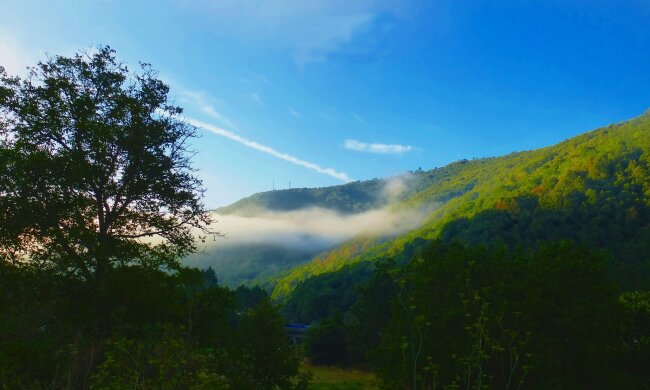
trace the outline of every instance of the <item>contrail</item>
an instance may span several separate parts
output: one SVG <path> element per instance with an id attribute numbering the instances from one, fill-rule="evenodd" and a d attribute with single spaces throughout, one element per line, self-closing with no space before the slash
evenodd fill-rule
<path id="1" fill-rule="evenodd" d="M 345 173 L 337 171 L 331 168 L 324 168 L 317 164 L 308 161 L 302 160 L 294 156 L 281 152 L 270 147 L 245 138 L 237 134 L 219 127 L 191 118 L 185 118 L 186 121 L 193 126 L 204 129 L 218 135 L 232 140 L 242 144 L 248 147 L 271 155 L 275 157 L 317 172 L 337 179 L 347 183 L 353 180 Z"/>

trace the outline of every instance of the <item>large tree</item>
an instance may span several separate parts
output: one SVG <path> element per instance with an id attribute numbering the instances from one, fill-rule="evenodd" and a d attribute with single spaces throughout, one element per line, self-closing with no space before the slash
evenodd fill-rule
<path id="1" fill-rule="evenodd" d="M 203 189 L 190 164 L 191 152 L 187 142 L 196 135 L 196 130 L 182 119 L 182 110 L 169 98 L 169 87 L 160 80 L 149 64 L 142 64 L 136 73 L 116 59 L 115 52 L 107 46 L 96 50 L 79 53 L 71 57 L 53 56 L 31 68 L 26 78 L 10 77 L 0 66 L 0 219 L 0 257 L 6 261 L 35 263 L 88 280 L 101 280 L 103 275 L 118 265 L 139 264 L 155 267 L 171 267 L 182 256 L 195 249 L 196 234 L 208 233 L 210 218 L 200 200 Z"/>

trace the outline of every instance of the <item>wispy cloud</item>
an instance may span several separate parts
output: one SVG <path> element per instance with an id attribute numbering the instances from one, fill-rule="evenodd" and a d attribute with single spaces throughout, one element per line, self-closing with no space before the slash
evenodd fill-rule
<path id="1" fill-rule="evenodd" d="M 184 103 L 189 104 L 197 108 L 202 112 L 215 119 L 222 124 L 232 128 L 236 127 L 233 122 L 215 109 L 208 101 L 210 100 L 204 93 L 195 91 L 187 90 L 181 90 L 179 96 Z"/>
<path id="2" fill-rule="evenodd" d="M 414 4 L 405 5 L 400 0 L 273 0 L 241 2 L 240 0 L 228 0 L 212 1 L 204 0 L 197 3 L 205 5 L 201 10 L 202 16 L 216 18 L 219 23 L 214 23 L 215 29 L 222 29 L 243 39 L 261 40 L 289 48 L 296 63 L 300 66 L 310 63 L 326 61 L 335 58 L 352 61 L 371 61 L 383 56 L 392 49 L 394 40 L 391 31 L 397 20 L 417 13 L 413 11 Z"/>
<path id="3" fill-rule="evenodd" d="M 333 116 L 327 113 L 325 113 L 321 111 L 314 111 L 315 114 L 320 117 L 324 119 L 329 120 L 333 119 Z"/>
<path id="4" fill-rule="evenodd" d="M 254 72 L 249 72 L 248 75 L 239 79 L 239 82 L 248 86 L 255 87 L 261 85 L 269 86 L 273 85 L 273 82 L 265 76 Z"/>
<path id="5" fill-rule="evenodd" d="M 408 145 L 392 144 L 370 143 L 361 142 L 356 140 L 349 139 L 345 141 L 344 146 L 346 149 L 363 152 L 386 154 L 400 154 L 408 152 L 414 149 L 413 146 Z"/>
<path id="6" fill-rule="evenodd" d="M 298 118 L 302 118 L 302 114 L 296 110 L 292 108 L 289 108 L 289 112 L 293 117 Z"/>
<path id="7" fill-rule="evenodd" d="M 270 155 L 277 158 L 291 163 L 334 178 L 344 182 L 350 182 L 351 180 L 347 173 L 336 171 L 335 169 L 323 167 L 315 163 L 303 160 L 299 158 L 286 153 L 281 152 L 269 146 L 250 140 L 235 133 L 199 120 L 191 118 L 186 118 L 187 122 L 195 127 L 204 129 L 212 133 L 229 139 L 248 147 Z"/>

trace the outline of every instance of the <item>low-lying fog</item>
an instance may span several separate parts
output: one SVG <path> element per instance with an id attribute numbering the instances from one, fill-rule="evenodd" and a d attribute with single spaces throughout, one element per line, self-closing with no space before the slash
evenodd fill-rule
<path id="1" fill-rule="evenodd" d="M 225 234 L 226 238 L 217 238 L 211 245 L 222 246 L 246 244 L 272 244 L 302 249 L 313 249 L 317 247 L 325 248 L 361 235 L 366 236 L 393 236 L 415 228 L 421 224 L 428 213 L 424 210 L 394 211 L 388 208 L 376 209 L 356 214 L 343 214 L 330 210 L 319 208 L 311 208 L 296 211 L 282 212 L 267 211 L 253 217 L 245 217 L 234 215 L 214 215 L 217 222 L 212 228 Z"/>
<path id="2" fill-rule="evenodd" d="M 235 288 L 242 283 L 259 282 L 308 261 L 319 253 L 330 249 L 343 242 L 359 236 L 384 237 L 392 237 L 419 227 L 435 208 L 434 204 L 408 210 L 391 208 L 407 195 L 413 192 L 412 177 L 407 174 L 387 181 L 377 197 L 378 206 L 367 211 L 351 214 L 343 213 L 329 209 L 314 207 L 284 212 L 269 210 L 257 212 L 254 216 L 242 216 L 231 214 L 220 215 L 215 213 L 215 224 L 210 228 L 225 235 L 225 237 L 218 237 L 199 246 L 199 252 L 184 259 L 185 264 L 201 268 L 212 267 L 217 272 L 220 282 Z"/>
<path id="3" fill-rule="evenodd" d="M 215 214 L 216 223 L 211 228 L 226 235 L 207 244 L 207 249 L 214 246 L 235 246 L 245 244 L 269 244 L 302 250 L 315 250 L 328 248 L 357 236 L 370 236 L 387 237 L 394 236 L 419 227 L 436 206 L 430 204 L 416 209 L 396 211 L 392 205 L 412 190 L 416 177 L 408 173 L 385 180 L 384 186 L 378 195 L 379 203 L 385 205 L 364 212 L 352 214 L 344 214 L 333 210 L 316 207 L 284 212 L 274 211 L 262 211 L 251 217 Z"/>

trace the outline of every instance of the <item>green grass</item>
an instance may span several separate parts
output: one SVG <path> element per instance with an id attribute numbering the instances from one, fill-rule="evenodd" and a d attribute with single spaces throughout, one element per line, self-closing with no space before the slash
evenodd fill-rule
<path id="1" fill-rule="evenodd" d="M 305 363 L 301 363 L 300 371 L 312 374 L 312 379 L 309 388 L 315 390 L 346 390 L 379 389 L 374 373 L 353 369 L 343 369 L 336 367 L 316 366 Z"/>

